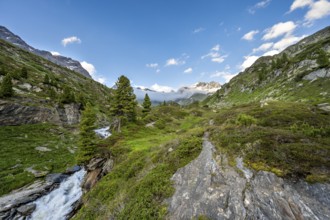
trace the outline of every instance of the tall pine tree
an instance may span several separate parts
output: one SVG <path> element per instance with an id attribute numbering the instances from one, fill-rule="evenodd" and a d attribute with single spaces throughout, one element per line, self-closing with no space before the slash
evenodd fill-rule
<path id="1" fill-rule="evenodd" d="M 88 103 L 85 108 L 85 109 L 82 113 L 82 115 L 79 127 L 80 128 L 80 132 L 78 145 L 78 149 L 77 160 L 78 164 L 83 164 L 88 162 L 93 156 L 95 152 L 95 146 L 96 148 L 95 142 L 96 136 L 94 131 L 95 127 L 96 115 L 92 106 Z"/>
<path id="2" fill-rule="evenodd" d="M 142 111 L 144 116 L 146 116 L 151 110 L 151 102 L 149 97 L 147 93 L 146 94 L 144 98 L 143 105 L 142 103 L 143 109 Z"/>
<path id="3" fill-rule="evenodd" d="M 114 94 L 113 103 L 111 109 L 111 115 L 115 117 L 117 122 L 117 124 L 116 124 L 118 132 L 120 132 L 122 124 L 124 121 L 133 122 L 136 120 L 136 105 L 137 107 L 136 98 L 133 88 L 131 87 L 130 82 L 128 78 L 122 75 L 122 77 L 121 75 L 116 83 L 116 91 L 115 89 Z"/>
<path id="4" fill-rule="evenodd" d="M 0 87 L 0 97 L 10 97 L 14 95 L 13 85 L 12 82 L 12 78 L 10 74 L 7 74 L 3 79 L 1 84 Z"/>

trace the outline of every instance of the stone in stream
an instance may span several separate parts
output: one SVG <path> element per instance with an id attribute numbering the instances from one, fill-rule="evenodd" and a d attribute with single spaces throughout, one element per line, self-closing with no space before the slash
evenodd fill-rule
<path id="1" fill-rule="evenodd" d="M 29 216 L 36 208 L 36 204 L 32 203 L 28 204 L 21 206 L 18 208 L 17 207 L 17 211 L 22 215 L 25 216 Z"/>

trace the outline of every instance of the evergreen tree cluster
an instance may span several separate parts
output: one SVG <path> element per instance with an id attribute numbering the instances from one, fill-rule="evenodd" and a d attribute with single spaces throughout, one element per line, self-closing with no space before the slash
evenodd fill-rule
<path id="1" fill-rule="evenodd" d="M 114 92 L 114 97 L 112 101 L 111 111 L 111 115 L 116 119 L 117 123 L 116 122 L 117 129 L 120 133 L 121 129 L 122 123 L 126 122 L 132 122 L 136 121 L 136 108 L 137 104 L 136 99 L 133 88 L 131 87 L 129 79 L 125 76 L 121 75 L 116 83 L 116 89 Z"/>
<path id="2" fill-rule="evenodd" d="M 147 93 L 144 98 L 144 101 L 142 105 L 143 107 L 142 112 L 145 117 L 151 110 L 151 104 L 152 104 L 150 99 Z"/>
<path id="3" fill-rule="evenodd" d="M 78 144 L 78 149 L 77 160 L 78 164 L 84 164 L 88 162 L 93 156 L 95 152 L 96 146 L 95 142 L 96 136 L 94 129 L 96 129 L 95 125 L 96 119 L 96 114 L 94 110 L 90 104 L 88 103 L 85 108 L 85 109 L 82 113 L 81 119 L 79 127 L 80 128 L 80 132 Z"/>
<path id="4" fill-rule="evenodd" d="M 14 95 L 13 85 L 12 82 L 12 78 L 10 74 L 6 74 L 8 75 L 5 75 L 1 83 L 0 88 L 0 97 L 10 97 Z"/>

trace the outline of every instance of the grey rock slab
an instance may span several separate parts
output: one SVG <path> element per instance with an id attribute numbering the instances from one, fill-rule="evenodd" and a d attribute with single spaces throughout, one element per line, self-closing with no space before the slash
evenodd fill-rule
<path id="1" fill-rule="evenodd" d="M 36 208 L 36 204 L 32 203 L 30 203 L 19 207 L 18 209 L 17 207 L 17 211 L 22 215 L 27 216 L 31 214 Z"/>
<path id="2" fill-rule="evenodd" d="M 203 149 L 198 157 L 184 167 L 178 169 L 172 178 L 174 184 L 175 192 L 173 196 L 166 201 L 168 205 L 168 214 L 167 219 L 192 219 L 201 216 L 205 216 L 211 219 L 284 219 L 307 219 L 326 220 L 330 219 L 330 184 L 309 184 L 302 180 L 294 181 L 278 177 L 273 173 L 262 171 L 257 172 L 244 167 L 243 158 L 236 158 L 236 167 L 229 166 L 226 156 L 221 154 L 215 157 L 213 154 L 214 148 L 205 135 L 203 143 Z"/>
<path id="3" fill-rule="evenodd" d="M 42 181 L 37 181 L 32 184 L 28 186 L 14 191 L 7 195 L 0 197 L 0 212 L 3 212 L 9 210 L 13 207 L 19 206 L 20 204 L 24 204 L 33 201 L 40 196 L 46 193 L 48 189 L 52 186 L 52 185 L 53 184 Z"/>

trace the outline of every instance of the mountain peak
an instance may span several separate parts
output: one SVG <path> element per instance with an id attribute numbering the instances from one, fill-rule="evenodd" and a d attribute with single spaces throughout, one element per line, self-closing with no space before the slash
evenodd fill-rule
<path id="1" fill-rule="evenodd" d="M 5 27 L 4 26 L 0 26 L 0 39 L 2 39 L 17 46 L 22 49 L 35 54 L 44 58 L 58 65 L 62 66 L 79 73 L 86 77 L 91 78 L 91 77 L 87 70 L 82 67 L 79 61 L 74 60 L 68 57 L 62 56 L 58 54 L 54 54 L 51 52 L 36 49 L 29 45 L 17 35 L 16 35 L 9 30 Z"/>

